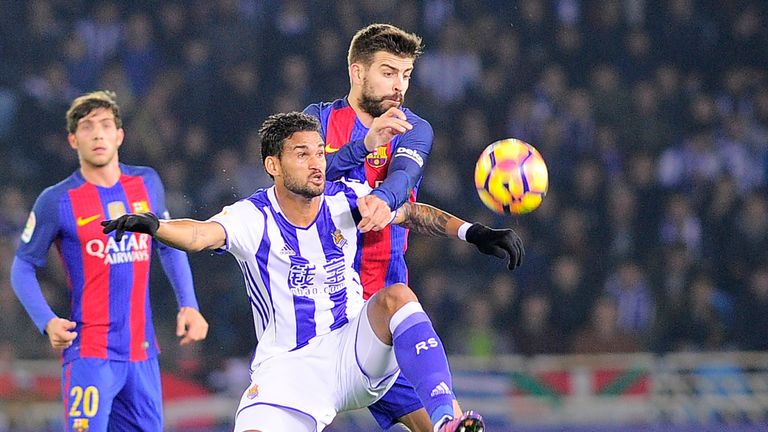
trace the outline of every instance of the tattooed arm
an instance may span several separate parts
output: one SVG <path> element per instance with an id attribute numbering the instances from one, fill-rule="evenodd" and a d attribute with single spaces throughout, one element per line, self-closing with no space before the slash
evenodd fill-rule
<path id="1" fill-rule="evenodd" d="M 511 229 L 493 229 L 478 223 L 469 223 L 446 212 L 426 204 L 406 202 L 398 210 L 392 222 L 416 232 L 437 237 L 446 237 L 459 238 L 475 245 L 480 252 L 503 259 L 509 256 L 508 269 L 513 270 L 521 264 L 524 253 L 522 241 L 518 235 Z"/>
<path id="2" fill-rule="evenodd" d="M 392 223 L 397 224 L 418 233 L 436 237 L 449 237 L 458 238 L 459 228 L 467 222 L 446 212 L 426 204 L 418 203 L 406 202 L 398 209 L 397 214 Z"/>

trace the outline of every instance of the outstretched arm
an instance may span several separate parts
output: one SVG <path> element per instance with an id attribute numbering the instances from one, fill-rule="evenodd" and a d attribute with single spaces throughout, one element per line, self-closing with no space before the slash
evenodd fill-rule
<path id="1" fill-rule="evenodd" d="M 190 252 L 196 252 L 201 250 L 223 248 L 226 244 L 226 233 L 223 227 L 218 223 L 210 221 L 199 221 L 191 219 L 182 219 L 160 220 L 152 213 L 143 213 L 139 214 L 127 214 L 113 220 L 103 221 L 104 233 L 115 231 L 115 241 L 121 241 L 124 231 L 148 233 L 158 240 L 172 247 Z"/>
<path id="2" fill-rule="evenodd" d="M 392 223 L 405 227 L 419 233 L 426 234 L 431 236 L 459 238 L 475 245 L 480 252 L 503 259 L 509 256 L 508 267 L 511 271 L 520 266 L 525 252 L 520 237 L 511 229 L 493 229 L 479 223 L 471 224 L 444 211 L 426 204 L 406 202 L 398 210 Z"/>

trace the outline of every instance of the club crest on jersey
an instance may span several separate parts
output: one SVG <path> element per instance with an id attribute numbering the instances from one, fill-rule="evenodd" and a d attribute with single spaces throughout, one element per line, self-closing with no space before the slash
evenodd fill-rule
<path id="1" fill-rule="evenodd" d="M 375 168 L 379 168 L 387 164 L 388 159 L 387 152 L 387 146 L 380 146 L 366 156 L 366 161 L 371 167 Z"/>
<path id="2" fill-rule="evenodd" d="M 247 398 L 249 399 L 253 399 L 258 396 L 259 392 L 259 385 L 257 384 L 253 384 L 249 389 L 247 393 Z"/>
<path id="3" fill-rule="evenodd" d="M 30 213 L 21 236 L 21 242 L 27 243 L 30 241 L 36 225 L 36 217 L 34 211 L 30 212 Z"/>
<path id="4" fill-rule="evenodd" d="M 75 432 L 87 432 L 89 429 L 89 419 L 83 418 L 75 418 L 77 419 L 73 419 L 73 422 L 72 427 Z"/>
<path id="5" fill-rule="evenodd" d="M 336 229 L 332 234 L 334 243 L 340 248 L 342 248 L 348 243 L 346 239 L 344 237 L 340 229 Z"/>
<path id="6" fill-rule="evenodd" d="M 150 209 L 147 201 L 143 200 L 141 201 L 133 202 L 132 204 L 132 208 L 134 213 L 145 213 L 150 211 Z"/>
<path id="7" fill-rule="evenodd" d="M 122 201 L 114 201 L 107 204 L 109 219 L 116 219 L 123 215 L 127 213 L 125 206 Z"/>

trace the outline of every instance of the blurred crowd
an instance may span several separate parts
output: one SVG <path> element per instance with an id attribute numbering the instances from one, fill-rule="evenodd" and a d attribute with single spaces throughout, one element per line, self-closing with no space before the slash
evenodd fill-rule
<path id="1" fill-rule="evenodd" d="M 510 273 L 501 261 L 479 254 L 464 242 L 411 236 L 408 253 L 411 284 L 424 303 L 451 353 L 472 355 L 668 351 L 768 350 L 768 71 L 768 3 L 758 0 L 487 0 L 360 1 L 246 0 L 139 1 L 32 0 L 2 4 L 0 19 L 0 356 L 26 358 L 55 357 L 11 292 L 8 273 L 17 241 L 36 195 L 77 169 L 76 154 L 67 146 L 64 113 L 74 96 L 96 89 L 114 89 L 123 110 L 126 139 L 121 149 L 121 162 L 155 167 L 163 179 L 172 216 L 203 219 L 270 182 L 261 165 L 257 129 L 268 113 L 302 109 L 310 103 L 342 97 L 347 92 L 346 48 L 356 30 L 372 22 L 388 22 L 423 36 L 425 45 L 404 104 L 434 125 L 435 140 L 418 199 L 470 220 L 515 229 L 525 240 L 526 254 L 522 268 Z M 234 259 L 201 252 L 190 256 L 202 312 L 210 322 L 209 338 L 199 348 L 179 349 L 173 334 L 176 302 L 157 265 L 153 271 L 152 298 L 164 366 L 199 377 L 215 387 L 226 381 L 238 359 L 248 358 L 255 343 L 249 305 Z M 473 164 L 485 145 L 508 136 L 525 140 L 539 149 L 548 164 L 551 186 L 542 206 L 533 213 L 517 217 L 495 215 L 481 204 L 473 188 Z M 67 314 L 66 280 L 54 252 L 41 276 L 46 297 L 59 314 Z"/>

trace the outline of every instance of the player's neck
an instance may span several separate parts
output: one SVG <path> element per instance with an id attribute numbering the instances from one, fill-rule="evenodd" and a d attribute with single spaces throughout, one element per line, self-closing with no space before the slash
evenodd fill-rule
<path id="1" fill-rule="evenodd" d="M 115 185 L 120 179 L 121 173 L 119 165 L 116 159 L 105 166 L 95 166 L 85 163 L 81 163 L 80 172 L 84 179 L 89 183 L 102 187 L 110 187 Z"/>
<path id="2" fill-rule="evenodd" d="M 359 103 L 359 93 L 352 90 L 348 96 L 347 100 L 350 106 L 353 110 L 360 121 L 366 128 L 370 128 L 374 118 L 373 116 L 363 110 Z"/>
<path id="3" fill-rule="evenodd" d="M 296 194 L 283 187 L 275 187 L 275 194 L 281 210 L 286 219 L 293 225 L 297 227 L 305 228 L 311 225 L 317 217 L 322 199 L 320 196 L 309 198 Z"/>

